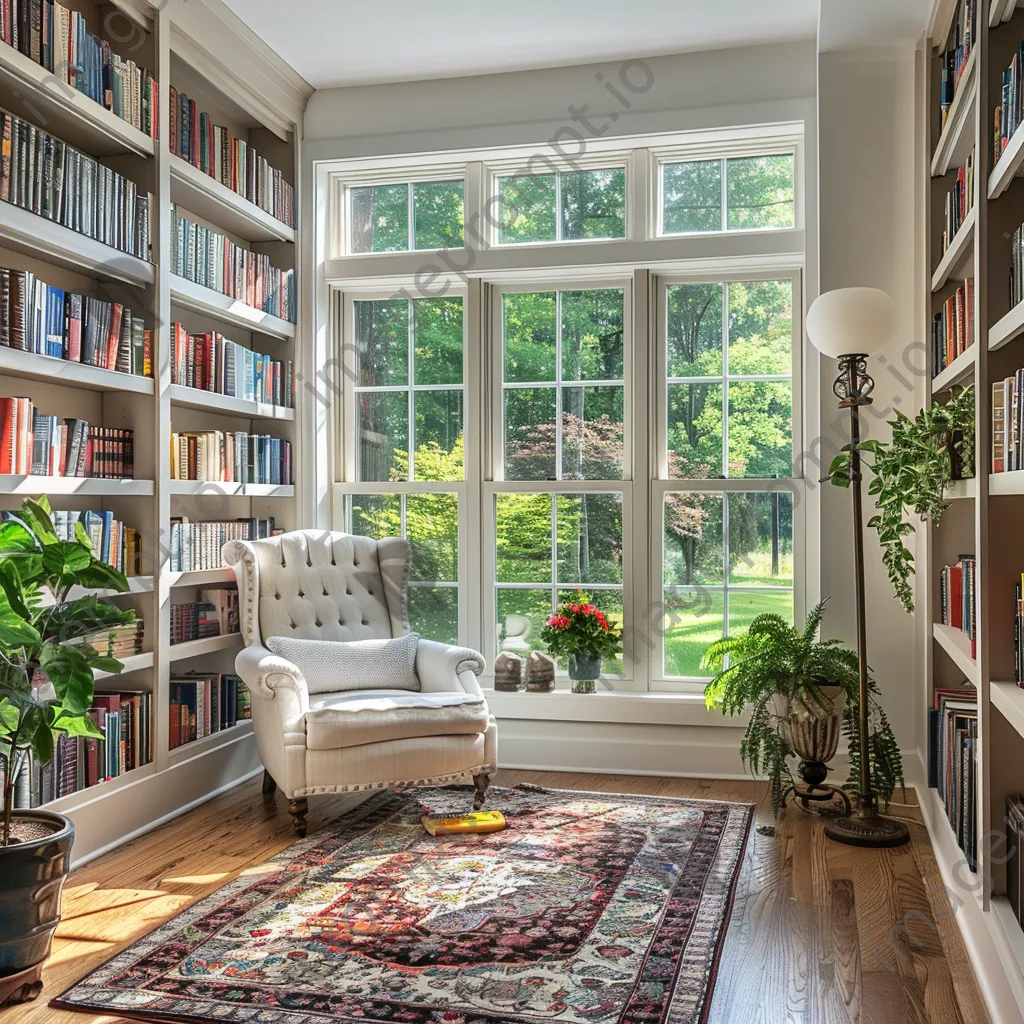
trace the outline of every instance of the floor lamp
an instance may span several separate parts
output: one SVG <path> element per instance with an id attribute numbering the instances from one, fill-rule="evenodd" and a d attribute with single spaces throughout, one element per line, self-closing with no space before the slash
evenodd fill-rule
<path id="1" fill-rule="evenodd" d="M 896 847 L 909 842 L 909 831 L 904 823 L 880 816 L 871 780 L 869 749 L 869 701 L 865 606 L 865 593 L 859 409 L 872 403 L 873 380 L 867 371 L 867 358 L 880 352 L 895 336 L 896 307 L 893 299 L 885 292 L 870 288 L 845 288 L 824 293 L 815 300 L 807 314 L 806 326 L 809 339 L 821 353 L 838 360 L 840 372 L 833 384 L 833 392 L 839 400 L 839 408 L 850 410 L 850 488 L 853 498 L 853 538 L 859 689 L 858 739 L 861 753 L 858 802 L 855 814 L 832 820 L 824 829 L 829 838 L 850 845 L 879 848 Z"/>

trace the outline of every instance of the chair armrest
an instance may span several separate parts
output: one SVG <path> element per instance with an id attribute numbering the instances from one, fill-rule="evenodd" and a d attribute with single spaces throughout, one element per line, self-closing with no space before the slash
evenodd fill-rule
<path id="1" fill-rule="evenodd" d="M 309 700 L 307 684 L 301 671 L 295 664 L 257 644 L 243 649 L 236 657 L 235 666 L 236 672 L 252 693 L 266 700 L 273 700 L 288 694 L 296 704 L 297 718 L 309 711 Z"/>
<path id="2" fill-rule="evenodd" d="M 481 654 L 469 648 L 456 647 L 421 638 L 418 643 L 415 666 L 422 692 L 479 691 L 479 686 L 469 690 L 461 680 L 464 676 L 471 687 L 475 686 L 475 676 L 479 676 L 485 669 L 485 661 Z"/>

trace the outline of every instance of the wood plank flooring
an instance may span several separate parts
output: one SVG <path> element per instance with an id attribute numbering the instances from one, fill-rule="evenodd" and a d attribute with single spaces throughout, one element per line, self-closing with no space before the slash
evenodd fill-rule
<path id="1" fill-rule="evenodd" d="M 912 825 L 913 844 L 895 851 L 863 851 L 826 841 L 819 821 L 792 809 L 769 836 L 752 832 L 712 1004 L 709 1024 L 985 1024 L 989 1021 L 955 923 L 937 902 L 943 896 L 938 872 L 924 826 Z M 257 778 L 73 873 L 66 887 L 63 918 L 44 977 L 45 991 L 37 1002 L 3 1012 L 3 1024 L 78 1024 L 116 1019 L 52 1010 L 46 1000 L 179 910 L 288 846 L 293 839 L 284 799 L 265 804 Z M 501 770 L 492 784 L 509 786 L 521 781 L 559 788 L 757 802 L 757 825 L 773 825 L 766 787 L 760 783 Z M 349 798 L 321 798 L 310 801 L 310 831 L 323 826 L 353 801 Z M 893 813 L 918 821 L 917 806 L 894 806 Z"/>

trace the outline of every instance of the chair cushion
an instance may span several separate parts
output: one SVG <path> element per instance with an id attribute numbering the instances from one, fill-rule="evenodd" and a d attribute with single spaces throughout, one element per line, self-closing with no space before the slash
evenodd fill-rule
<path id="1" fill-rule="evenodd" d="M 374 691 L 325 693 L 312 703 L 305 717 L 307 750 L 327 750 L 411 738 L 452 735 L 469 735 L 486 732 L 488 723 L 488 706 L 481 696 L 456 691 L 440 693 L 415 693 L 403 690 L 381 689 Z"/>
<path id="2" fill-rule="evenodd" d="M 395 639 L 371 639 L 348 642 L 312 640 L 281 636 L 270 637 L 267 642 L 268 649 L 291 662 L 303 672 L 310 694 L 348 690 L 389 689 L 419 691 L 420 685 L 415 668 L 419 634 L 411 633 Z"/>

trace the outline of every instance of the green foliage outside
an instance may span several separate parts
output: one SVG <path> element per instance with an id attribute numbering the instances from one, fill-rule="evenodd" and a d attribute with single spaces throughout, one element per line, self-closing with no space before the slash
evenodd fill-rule
<path id="1" fill-rule="evenodd" d="M 0 757 L 3 762 L 3 816 L 0 846 L 9 845 L 15 771 L 26 751 L 31 750 L 39 767 L 53 760 L 56 735 L 103 737 L 87 714 L 93 703 L 95 670 L 118 674 L 124 665 L 78 640 L 99 630 L 134 622 L 135 614 L 92 596 L 67 600 L 73 586 L 126 592 L 130 587 L 123 574 L 95 558 L 84 526 L 76 524 L 76 541 L 60 541 L 51 522 L 49 504 L 45 497 L 38 501 L 26 500 L 16 517 L 0 524 Z M 46 590 L 55 602 L 43 605 Z"/>

